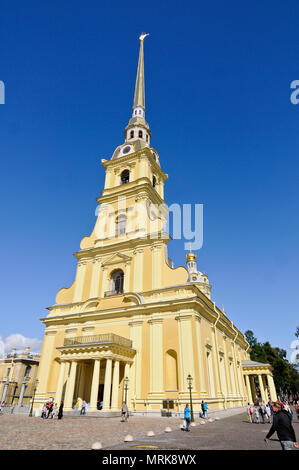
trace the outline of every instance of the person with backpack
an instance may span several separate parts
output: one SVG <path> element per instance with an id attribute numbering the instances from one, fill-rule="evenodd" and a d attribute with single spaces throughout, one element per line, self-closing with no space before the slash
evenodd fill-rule
<path id="1" fill-rule="evenodd" d="M 290 417 L 287 411 L 283 409 L 279 401 L 273 403 L 272 407 L 273 409 L 273 422 L 272 426 L 269 431 L 264 440 L 267 444 L 270 437 L 276 432 L 281 445 L 283 450 L 294 450 L 294 448 L 298 449 L 299 447 L 296 441 L 296 437 L 295 432 L 292 425 Z"/>
<path id="2" fill-rule="evenodd" d="M 187 403 L 184 410 L 184 418 L 186 422 L 186 431 L 188 432 L 190 431 L 189 428 L 191 420 L 191 411 L 189 407 L 189 404 Z"/>
<path id="3" fill-rule="evenodd" d="M 205 401 L 203 406 L 204 412 L 204 418 L 208 418 L 208 409 L 207 402 Z"/>

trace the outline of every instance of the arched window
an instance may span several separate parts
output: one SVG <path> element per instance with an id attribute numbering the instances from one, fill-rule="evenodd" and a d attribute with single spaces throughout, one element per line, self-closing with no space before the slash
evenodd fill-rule
<path id="1" fill-rule="evenodd" d="M 134 132 L 133 129 L 130 133 L 130 138 L 134 138 Z"/>
<path id="2" fill-rule="evenodd" d="M 139 138 L 143 138 L 143 133 L 140 129 L 138 134 L 139 136 Z"/>
<path id="3" fill-rule="evenodd" d="M 148 134 L 146 134 L 146 142 L 148 142 Z"/>
<path id="4" fill-rule="evenodd" d="M 125 215 L 121 215 L 117 218 L 116 223 L 116 236 L 119 236 L 126 233 L 126 217 Z"/>
<path id="5" fill-rule="evenodd" d="M 156 178 L 157 177 L 153 176 L 153 185 L 154 189 L 156 185 Z"/>
<path id="6" fill-rule="evenodd" d="M 30 376 L 31 366 L 28 365 L 26 368 L 25 372 L 25 376 L 23 377 L 29 377 Z"/>
<path id="7" fill-rule="evenodd" d="M 129 174 L 130 176 L 129 170 L 124 170 L 121 174 L 121 184 L 124 184 L 129 183 Z"/>
<path id="8" fill-rule="evenodd" d="M 174 391 L 178 389 L 178 376 L 177 357 L 177 353 L 173 350 L 168 350 L 166 353 L 165 363 L 166 381 L 166 390 L 172 390 Z"/>
<path id="9" fill-rule="evenodd" d="M 111 274 L 111 276 L 110 283 L 111 281 L 110 287 L 110 291 L 113 293 L 118 294 L 123 293 L 124 276 L 124 272 L 122 270 L 118 269 Z"/>

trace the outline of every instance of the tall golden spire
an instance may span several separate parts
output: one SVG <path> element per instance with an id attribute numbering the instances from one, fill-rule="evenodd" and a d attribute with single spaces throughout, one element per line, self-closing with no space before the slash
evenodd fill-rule
<path id="1" fill-rule="evenodd" d="M 144 59 L 143 42 L 145 37 L 149 35 L 150 34 L 142 33 L 139 38 L 140 40 L 140 48 L 137 73 L 136 79 L 134 99 L 133 109 L 140 106 L 144 109 L 145 109 L 145 96 L 144 73 Z"/>
<path id="2" fill-rule="evenodd" d="M 187 253 L 186 258 L 187 262 L 190 261 L 196 261 L 196 255 L 192 252 L 191 247 L 191 242 L 189 242 L 189 250 L 190 250 L 188 254 Z"/>

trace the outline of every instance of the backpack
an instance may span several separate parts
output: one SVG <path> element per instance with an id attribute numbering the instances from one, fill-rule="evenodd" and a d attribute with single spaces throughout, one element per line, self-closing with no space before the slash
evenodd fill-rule
<path id="1" fill-rule="evenodd" d="M 249 413 L 252 414 L 253 414 L 253 409 L 251 405 L 249 408 Z"/>

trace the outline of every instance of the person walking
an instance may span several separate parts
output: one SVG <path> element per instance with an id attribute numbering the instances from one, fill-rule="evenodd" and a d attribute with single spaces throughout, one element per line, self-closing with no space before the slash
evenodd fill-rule
<path id="1" fill-rule="evenodd" d="M 63 415 L 63 406 L 64 404 L 62 400 L 61 402 L 58 413 L 58 419 L 62 419 Z"/>
<path id="2" fill-rule="evenodd" d="M 15 406 L 15 405 L 14 403 L 11 407 L 10 413 L 13 414 Z"/>
<path id="3" fill-rule="evenodd" d="M 54 403 L 53 409 L 52 411 L 51 418 L 52 418 L 54 419 L 57 415 L 57 403 Z"/>
<path id="4" fill-rule="evenodd" d="M 45 419 L 46 418 L 47 410 L 47 406 L 45 402 L 42 409 L 41 418 Z"/>
<path id="5" fill-rule="evenodd" d="M 265 415 L 266 413 L 264 401 L 260 406 L 259 409 L 259 413 L 261 417 L 263 424 L 265 424 Z"/>
<path id="6" fill-rule="evenodd" d="M 259 424 L 259 411 L 257 407 L 255 407 L 255 415 L 256 423 Z"/>
<path id="7" fill-rule="evenodd" d="M 85 400 L 83 400 L 82 405 L 81 411 L 81 415 L 85 415 L 86 413 L 86 408 L 87 404 Z"/>
<path id="8" fill-rule="evenodd" d="M 208 418 L 208 408 L 206 400 L 204 403 L 204 417 L 205 419 Z"/>
<path id="9" fill-rule="evenodd" d="M 252 405 L 248 403 L 247 411 L 250 423 L 253 423 L 253 407 Z"/>
<path id="10" fill-rule="evenodd" d="M 52 418 L 53 402 L 52 402 L 49 404 L 48 411 L 46 418 L 50 418 L 48 417 Z"/>
<path id="11" fill-rule="evenodd" d="M 201 418 L 205 417 L 204 416 L 204 402 L 202 399 L 201 406 L 201 411 L 202 409 Z"/>
<path id="12" fill-rule="evenodd" d="M 121 422 L 128 421 L 128 409 L 127 405 L 125 401 L 124 400 L 122 404 L 121 413 L 122 417 Z"/>
<path id="13" fill-rule="evenodd" d="M 189 404 L 187 403 L 184 410 L 184 418 L 186 422 L 186 431 L 188 432 L 190 431 L 189 428 L 191 420 L 191 411 L 189 407 Z"/>
<path id="14" fill-rule="evenodd" d="M 79 411 L 79 401 L 78 398 L 74 407 L 75 415 L 78 415 Z"/>
<path id="15" fill-rule="evenodd" d="M 271 409 L 268 403 L 265 408 L 266 410 L 266 416 L 269 424 L 270 422 L 271 424 Z"/>
<path id="16" fill-rule="evenodd" d="M 292 450 L 295 448 L 299 448 L 296 438 L 295 432 L 293 427 L 291 421 L 290 417 L 287 411 L 282 408 L 280 402 L 273 402 L 272 406 L 274 414 L 273 415 L 273 423 L 269 431 L 264 440 L 267 444 L 270 437 L 276 432 L 281 445 L 283 450 Z"/>

